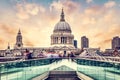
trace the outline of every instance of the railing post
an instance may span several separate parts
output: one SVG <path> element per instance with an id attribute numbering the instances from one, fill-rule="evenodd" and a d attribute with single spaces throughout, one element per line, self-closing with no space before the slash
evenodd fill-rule
<path id="1" fill-rule="evenodd" d="M 1 80 L 1 69 L 2 67 L 0 63 L 0 65 L 0 80 Z"/>

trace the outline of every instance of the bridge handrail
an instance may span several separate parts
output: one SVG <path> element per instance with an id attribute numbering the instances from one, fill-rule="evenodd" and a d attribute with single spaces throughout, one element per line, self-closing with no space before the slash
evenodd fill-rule
<path id="1" fill-rule="evenodd" d="M 51 59 L 82 59 L 95 61 L 106 62 L 116 63 L 120 63 L 120 60 L 119 62 L 117 61 L 109 61 L 101 60 L 93 59 L 89 59 L 92 57 L 63 57 L 59 58 L 40 58 L 34 59 L 22 60 L 24 59 L 16 60 L 12 61 L 0 62 L 0 64 L 11 63 L 16 62 L 20 62 L 33 61 L 38 60 Z M 118 59 L 120 58 L 115 58 L 111 57 L 113 58 L 110 57 L 109 59 Z"/>
<path id="2" fill-rule="evenodd" d="M 85 58 L 87 57 L 79 57 L 76 59 L 82 59 L 95 61 L 106 62 L 116 63 L 120 63 L 120 60 L 119 62 L 115 61 L 109 61 L 101 60 L 93 59 L 89 59 L 92 57 L 87 58 L 89 57 Z M 114 59 L 113 57 L 112 59 Z"/>

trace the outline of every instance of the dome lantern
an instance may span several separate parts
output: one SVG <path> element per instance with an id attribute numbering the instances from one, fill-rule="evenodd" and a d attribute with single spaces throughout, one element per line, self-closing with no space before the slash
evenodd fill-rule
<path id="1" fill-rule="evenodd" d="M 67 32 L 71 33 L 71 29 L 69 24 L 65 21 L 64 17 L 64 13 L 63 8 L 60 16 L 61 16 L 61 17 L 59 22 L 55 25 L 53 33 L 54 32 Z"/>
<path id="2" fill-rule="evenodd" d="M 62 7 L 61 17 L 60 21 L 65 21 L 64 16 L 64 12 Z"/>

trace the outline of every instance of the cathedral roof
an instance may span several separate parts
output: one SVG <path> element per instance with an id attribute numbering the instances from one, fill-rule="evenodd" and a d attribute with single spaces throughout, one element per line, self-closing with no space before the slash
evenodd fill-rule
<path id="1" fill-rule="evenodd" d="M 71 29 L 69 24 L 65 21 L 64 16 L 64 12 L 62 8 L 61 17 L 60 21 L 56 24 L 54 28 L 54 32 L 64 31 L 69 32 L 71 32 Z"/>

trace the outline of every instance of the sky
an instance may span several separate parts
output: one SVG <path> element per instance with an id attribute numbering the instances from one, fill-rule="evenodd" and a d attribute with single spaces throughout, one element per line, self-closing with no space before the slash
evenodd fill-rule
<path id="1" fill-rule="evenodd" d="M 53 32 L 55 26 L 60 20 L 61 9 L 63 8 L 64 9 L 65 17 L 66 22 L 68 22 L 72 30 L 72 34 L 74 35 L 74 40 L 75 38 L 78 42 L 78 47 L 81 47 L 81 36 L 85 36 L 89 38 L 89 46 L 92 48 L 101 48 L 102 50 L 106 49 L 111 48 L 111 41 L 114 36 L 120 36 L 120 0 L 0 0 L 0 45 L 0 49 L 6 49 L 9 42 L 11 48 L 13 48 L 16 42 L 16 36 L 18 32 L 19 28 L 21 30 L 23 38 L 23 43 L 25 47 L 46 47 L 50 46 L 50 37 Z"/>

